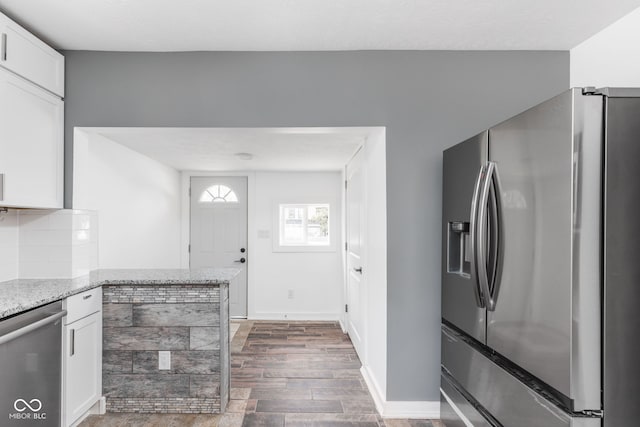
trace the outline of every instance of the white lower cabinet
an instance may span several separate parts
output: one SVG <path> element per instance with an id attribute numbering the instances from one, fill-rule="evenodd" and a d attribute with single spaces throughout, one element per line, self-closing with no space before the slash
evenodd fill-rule
<path id="1" fill-rule="evenodd" d="M 64 373 L 63 386 L 63 426 L 70 426 L 80 419 L 101 399 L 102 379 L 101 359 L 102 355 L 102 332 L 101 287 L 68 298 L 66 307 L 68 312 L 67 317 L 71 322 L 65 324 L 63 352 Z"/>

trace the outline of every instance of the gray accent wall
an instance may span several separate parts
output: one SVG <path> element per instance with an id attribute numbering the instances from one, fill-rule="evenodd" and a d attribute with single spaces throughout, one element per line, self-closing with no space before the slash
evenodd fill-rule
<path id="1" fill-rule="evenodd" d="M 386 126 L 388 251 L 387 374 L 387 401 L 438 401 L 440 350 L 440 238 L 442 150 L 478 132 L 567 89 L 569 85 L 569 52 L 368 51 L 364 52 L 233 52 L 133 53 L 66 51 L 65 206 L 72 207 L 72 135 L 74 127 L 141 126 L 191 127 Z"/>

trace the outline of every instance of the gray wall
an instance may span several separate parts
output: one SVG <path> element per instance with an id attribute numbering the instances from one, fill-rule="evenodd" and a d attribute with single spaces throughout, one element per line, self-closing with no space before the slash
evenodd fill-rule
<path id="1" fill-rule="evenodd" d="M 439 370 L 441 171 L 441 151 L 445 148 L 568 88 L 569 82 L 569 52 L 415 52 L 411 51 L 255 53 L 210 52 L 178 53 L 127 53 L 66 51 L 66 206 L 71 207 L 72 128 L 76 126 L 183 126 L 238 127 L 307 126 L 387 126 L 388 266 L 388 400 L 438 400 Z"/>

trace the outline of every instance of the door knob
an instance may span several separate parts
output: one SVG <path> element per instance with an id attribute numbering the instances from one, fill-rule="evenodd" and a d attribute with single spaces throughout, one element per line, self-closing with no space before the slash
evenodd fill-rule
<path id="1" fill-rule="evenodd" d="M 246 251 L 246 249 L 245 248 L 241 248 L 240 251 L 241 253 L 245 253 Z"/>
<path id="2" fill-rule="evenodd" d="M 235 260 L 234 263 L 245 263 L 246 261 L 246 260 L 243 256 L 243 258 L 238 259 L 240 260 Z"/>
<path id="3" fill-rule="evenodd" d="M 359 273 L 362 274 L 363 269 L 361 268 L 363 267 L 357 267 L 359 268 L 354 268 L 354 271 Z"/>

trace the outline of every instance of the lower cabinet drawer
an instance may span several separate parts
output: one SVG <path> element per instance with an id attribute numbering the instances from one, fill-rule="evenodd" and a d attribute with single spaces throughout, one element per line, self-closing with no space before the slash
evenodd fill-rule
<path id="1" fill-rule="evenodd" d="M 67 325 L 85 317 L 102 309 L 102 291 L 101 286 L 69 297 L 67 299 L 66 307 L 67 311 L 66 322 Z"/>

